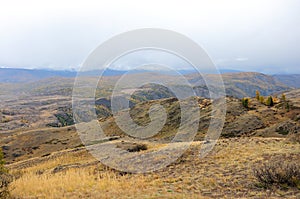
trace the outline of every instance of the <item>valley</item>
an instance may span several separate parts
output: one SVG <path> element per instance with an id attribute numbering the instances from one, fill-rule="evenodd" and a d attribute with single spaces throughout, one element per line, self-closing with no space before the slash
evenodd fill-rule
<path id="1" fill-rule="evenodd" d="M 130 103 L 130 115 L 135 123 L 145 126 L 151 122 L 149 111 L 152 106 L 157 105 L 163 106 L 167 114 L 166 123 L 158 133 L 146 139 L 138 139 L 124 133 L 117 125 L 111 109 L 111 96 L 114 85 L 121 76 L 108 76 L 101 79 L 95 95 L 95 108 L 98 122 L 107 137 L 92 143 L 86 148 L 76 130 L 73 118 L 72 105 L 72 94 L 73 78 L 65 77 L 53 77 L 25 83 L 0 83 L 1 92 L 0 118 L 0 143 L 9 173 L 15 178 L 9 187 L 12 196 L 16 198 L 118 198 L 122 197 L 133 198 L 217 198 L 295 198 L 300 197 L 299 187 L 285 187 L 281 185 L 265 188 L 255 179 L 254 170 L 263 164 L 284 159 L 295 162 L 299 160 L 300 142 L 300 91 L 283 83 L 271 76 L 257 73 L 234 73 L 222 75 L 226 92 L 226 115 L 221 135 L 212 151 L 204 159 L 199 156 L 202 147 L 211 142 L 205 138 L 212 118 L 212 103 L 214 99 L 209 99 L 209 92 L 205 86 L 201 77 L 190 74 L 186 75 L 196 94 L 195 98 L 200 110 L 198 130 L 189 148 L 173 163 L 157 171 L 143 174 L 124 172 L 108 167 L 91 155 L 87 149 L 99 146 L 109 146 L 128 151 L 117 161 L 121 162 L 128 158 L 135 158 L 141 155 L 156 151 L 169 144 L 170 149 L 177 150 L 186 143 L 171 142 L 179 129 L 181 117 L 181 111 L 179 101 L 167 87 L 155 84 L 146 84 L 135 90 L 132 95 L 127 94 L 132 92 L 130 84 L 124 86 L 120 96 L 128 99 Z M 267 100 L 268 96 L 273 96 L 274 105 L 270 106 L 255 97 L 256 90 Z M 168 76 L 164 74 L 162 78 L 167 78 L 169 83 L 176 86 L 176 76 Z M 242 102 L 243 97 L 250 101 L 246 107 Z M 207 79 L 214 82 L 214 75 L 207 75 Z M 96 77 L 84 77 L 87 83 Z M 157 155 L 157 161 L 166 157 Z"/>

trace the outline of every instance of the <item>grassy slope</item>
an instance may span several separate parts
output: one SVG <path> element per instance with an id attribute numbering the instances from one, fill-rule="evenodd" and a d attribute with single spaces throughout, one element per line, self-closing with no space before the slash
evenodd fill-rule
<path id="1" fill-rule="evenodd" d="M 184 154 L 181 158 L 167 167 L 159 171 L 147 174 L 126 174 L 110 169 L 98 162 L 83 149 L 60 152 L 47 157 L 29 160 L 9 165 L 12 174 L 19 177 L 10 185 L 12 196 L 19 198 L 35 197 L 46 198 L 77 198 L 81 197 L 86 198 L 193 198 L 247 198 L 252 197 L 265 198 L 300 197 L 300 191 L 296 189 L 278 190 L 269 190 L 267 191 L 256 186 L 257 183 L 252 174 L 252 169 L 258 161 L 268 161 L 269 157 L 278 156 L 282 157 L 289 156 L 294 156 L 299 159 L 300 144 L 292 143 L 284 139 L 276 138 L 235 138 L 219 140 L 217 145 L 209 155 L 201 160 L 199 157 L 199 150 L 201 146 L 201 142 L 195 142 Z"/>
<path id="2" fill-rule="evenodd" d="M 292 92 L 287 93 L 287 99 L 291 100 L 291 110 L 288 112 L 279 104 L 271 108 L 261 104 L 255 99 L 251 99 L 250 104 L 251 109 L 248 110 L 242 106 L 240 99 L 231 98 L 227 98 L 227 113 L 222 136 L 225 137 L 248 136 L 277 137 L 287 137 L 282 132 L 287 132 L 293 134 L 300 129 L 299 119 L 300 111 L 299 106 L 294 106 L 295 103 L 290 96 Z M 73 148 L 82 145 L 74 126 L 59 128 L 33 128 L 32 130 L 14 131 L 0 134 L 1 138 L 0 142 L 8 162 L 23 160 L 28 158 L 44 156 L 55 151 Z M 151 106 L 158 103 L 164 106 L 168 113 L 168 118 L 166 124 L 159 133 L 151 139 L 163 142 L 169 142 L 177 132 L 180 121 L 180 111 L 178 101 L 173 98 L 158 100 L 148 101 L 138 104 L 131 110 L 131 114 L 134 121 L 141 125 L 147 125 L 150 121 L 148 111 Z M 199 98 L 199 106 L 202 107 L 200 115 L 201 119 L 199 125 L 199 132 L 196 136 L 195 140 L 203 140 L 209 126 L 211 106 L 209 100 Z M 101 126 L 108 136 L 126 136 L 115 123 L 113 117 L 109 118 L 100 122 Z M 8 124 L 3 122 L 3 125 Z"/>

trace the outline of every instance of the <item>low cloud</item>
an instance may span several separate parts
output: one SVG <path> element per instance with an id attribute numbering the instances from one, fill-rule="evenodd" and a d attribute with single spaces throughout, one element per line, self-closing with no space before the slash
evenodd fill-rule
<path id="1" fill-rule="evenodd" d="M 236 58 L 235 61 L 248 61 L 249 59 L 248 58 L 240 57 L 241 58 Z"/>

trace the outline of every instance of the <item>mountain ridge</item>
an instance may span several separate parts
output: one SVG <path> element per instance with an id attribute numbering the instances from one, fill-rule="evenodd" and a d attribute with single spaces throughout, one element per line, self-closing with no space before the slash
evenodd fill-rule
<path id="1" fill-rule="evenodd" d="M 56 77 L 62 77 L 73 78 L 78 75 L 78 71 L 70 70 L 62 70 L 40 69 L 35 69 L 13 68 L 0 68 L 0 83 L 23 83 L 32 82 L 47 78 Z M 141 74 L 147 72 L 152 72 L 167 75 L 176 75 L 178 74 L 172 71 L 162 71 L 140 70 L 115 70 L 110 68 L 103 71 L 102 70 L 86 71 L 80 72 L 80 76 L 87 76 L 93 77 L 99 75 L 97 74 L 102 74 L 102 76 L 118 76 L 126 74 Z M 275 75 L 268 75 L 281 82 L 291 87 L 298 88 L 300 87 L 300 74 L 277 74 Z M 224 76 L 241 74 L 245 73 L 260 73 L 258 72 L 248 72 L 229 69 L 220 69 L 218 72 Z M 199 74 L 194 70 L 178 70 L 177 72 L 180 74 L 187 76 L 195 74 Z M 204 72 L 205 75 L 210 74 Z"/>

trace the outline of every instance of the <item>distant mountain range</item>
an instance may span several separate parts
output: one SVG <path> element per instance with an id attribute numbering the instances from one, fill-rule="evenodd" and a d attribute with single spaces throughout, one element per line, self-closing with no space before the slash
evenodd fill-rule
<path id="1" fill-rule="evenodd" d="M 32 95 L 51 95 L 55 94 L 71 96 L 74 79 L 77 75 L 77 71 L 67 71 L 49 70 L 35 69 L 37 70 L 23 69 L 0 68 L 0 94 L 10 93 L 16 95 L 16 93 L 29 93 Z M 282 75 L 267 75 L 255 72 L 243 72 L 228 70 L 221 71 L 227 95 L 237 97 L 254 96 L 257 89 L 261 94 L 265 96 L 282 92 L 295 88 L 300 88 L 300 74 Z M 163 79 L 167 79 L 174 84 L 178 81 L 177 74 L 170 71 L 151 71 L 143 70 L 121 71 L 108 69 L 104 71 L 103 75 L 105 78 L 106 86 L 102 86 L 97 97 L 106 97 L 108 90 L 112 90 L 109 85 L 113 85 L 123 74 L 127 73 L 133 77 L 137 77 L 140 74 L 148 72 L 147 75 L 156 75 Z M 202 76 L 192 71 L 183 70 L 178 72 L 184 75 L 190 83 L 198 96 L 207 97 L 210 95 Z M 159 87 L 155 86 L 150 86 L 147 90 L 149 96 L 145 98 L 151 99 L 155 96 L 173 97 L 172 93 L 167 92 Z M 96 78 L 100 71 L 86 71 L 80 75 L 84 76 L 88 82 L 90 78 Z M 211 81 L 214 81 L 216 74 L 205 74 L 205 77 Z M 141 93 L 136 93 L 138 98 L 145 97 L 145 91 Z"/>
<path id="2" fill-rule="evenodd" d="M 46 78 L 55 77 L 74 77 L 76 74 L 76 72 L 70 71 L 63 71 L 35 69 L 24 69 L 6 68 L 0 68 L 0 82 L 5 83 L 3 82 L 10 83 L 32 82 L 34 81 Z"/>
<path id="3" fill-rule="evenodd" d="M 77 71 L 65 70 L 58 70 L 36 69 L 29 69 L 7 68 L 0 68 L 0 83 L 18 83 L 31 82 L 47 78 L 54 77 L 76 77 L 77 75 Z M 150 71 L 146 70 L 126 70 L 128 71 L 122 70 L 116 70 L 108 69 L 104 71 L 103 76 L 117 76 L 122 75 L 126 73 L 133 74 L 148 72 Z M 79 75 L 88 76 L 97 76 L 94 74 L 98 74 L 103 71 L 98 70 L 100 71 L 89 71 L 83 72 Z M 180 70 L 177 72 L 183 75 L 194 73 L 197 72 L 194 70 Z M 219 73 L 231 73 L 242 72 L 240 71 L 228 69 L 223 69 L 219 71 L 221 72 Z M 178 75 L 174 72 L 170 71 L 154 71 L 163 74 L 174 75 Z"/>

